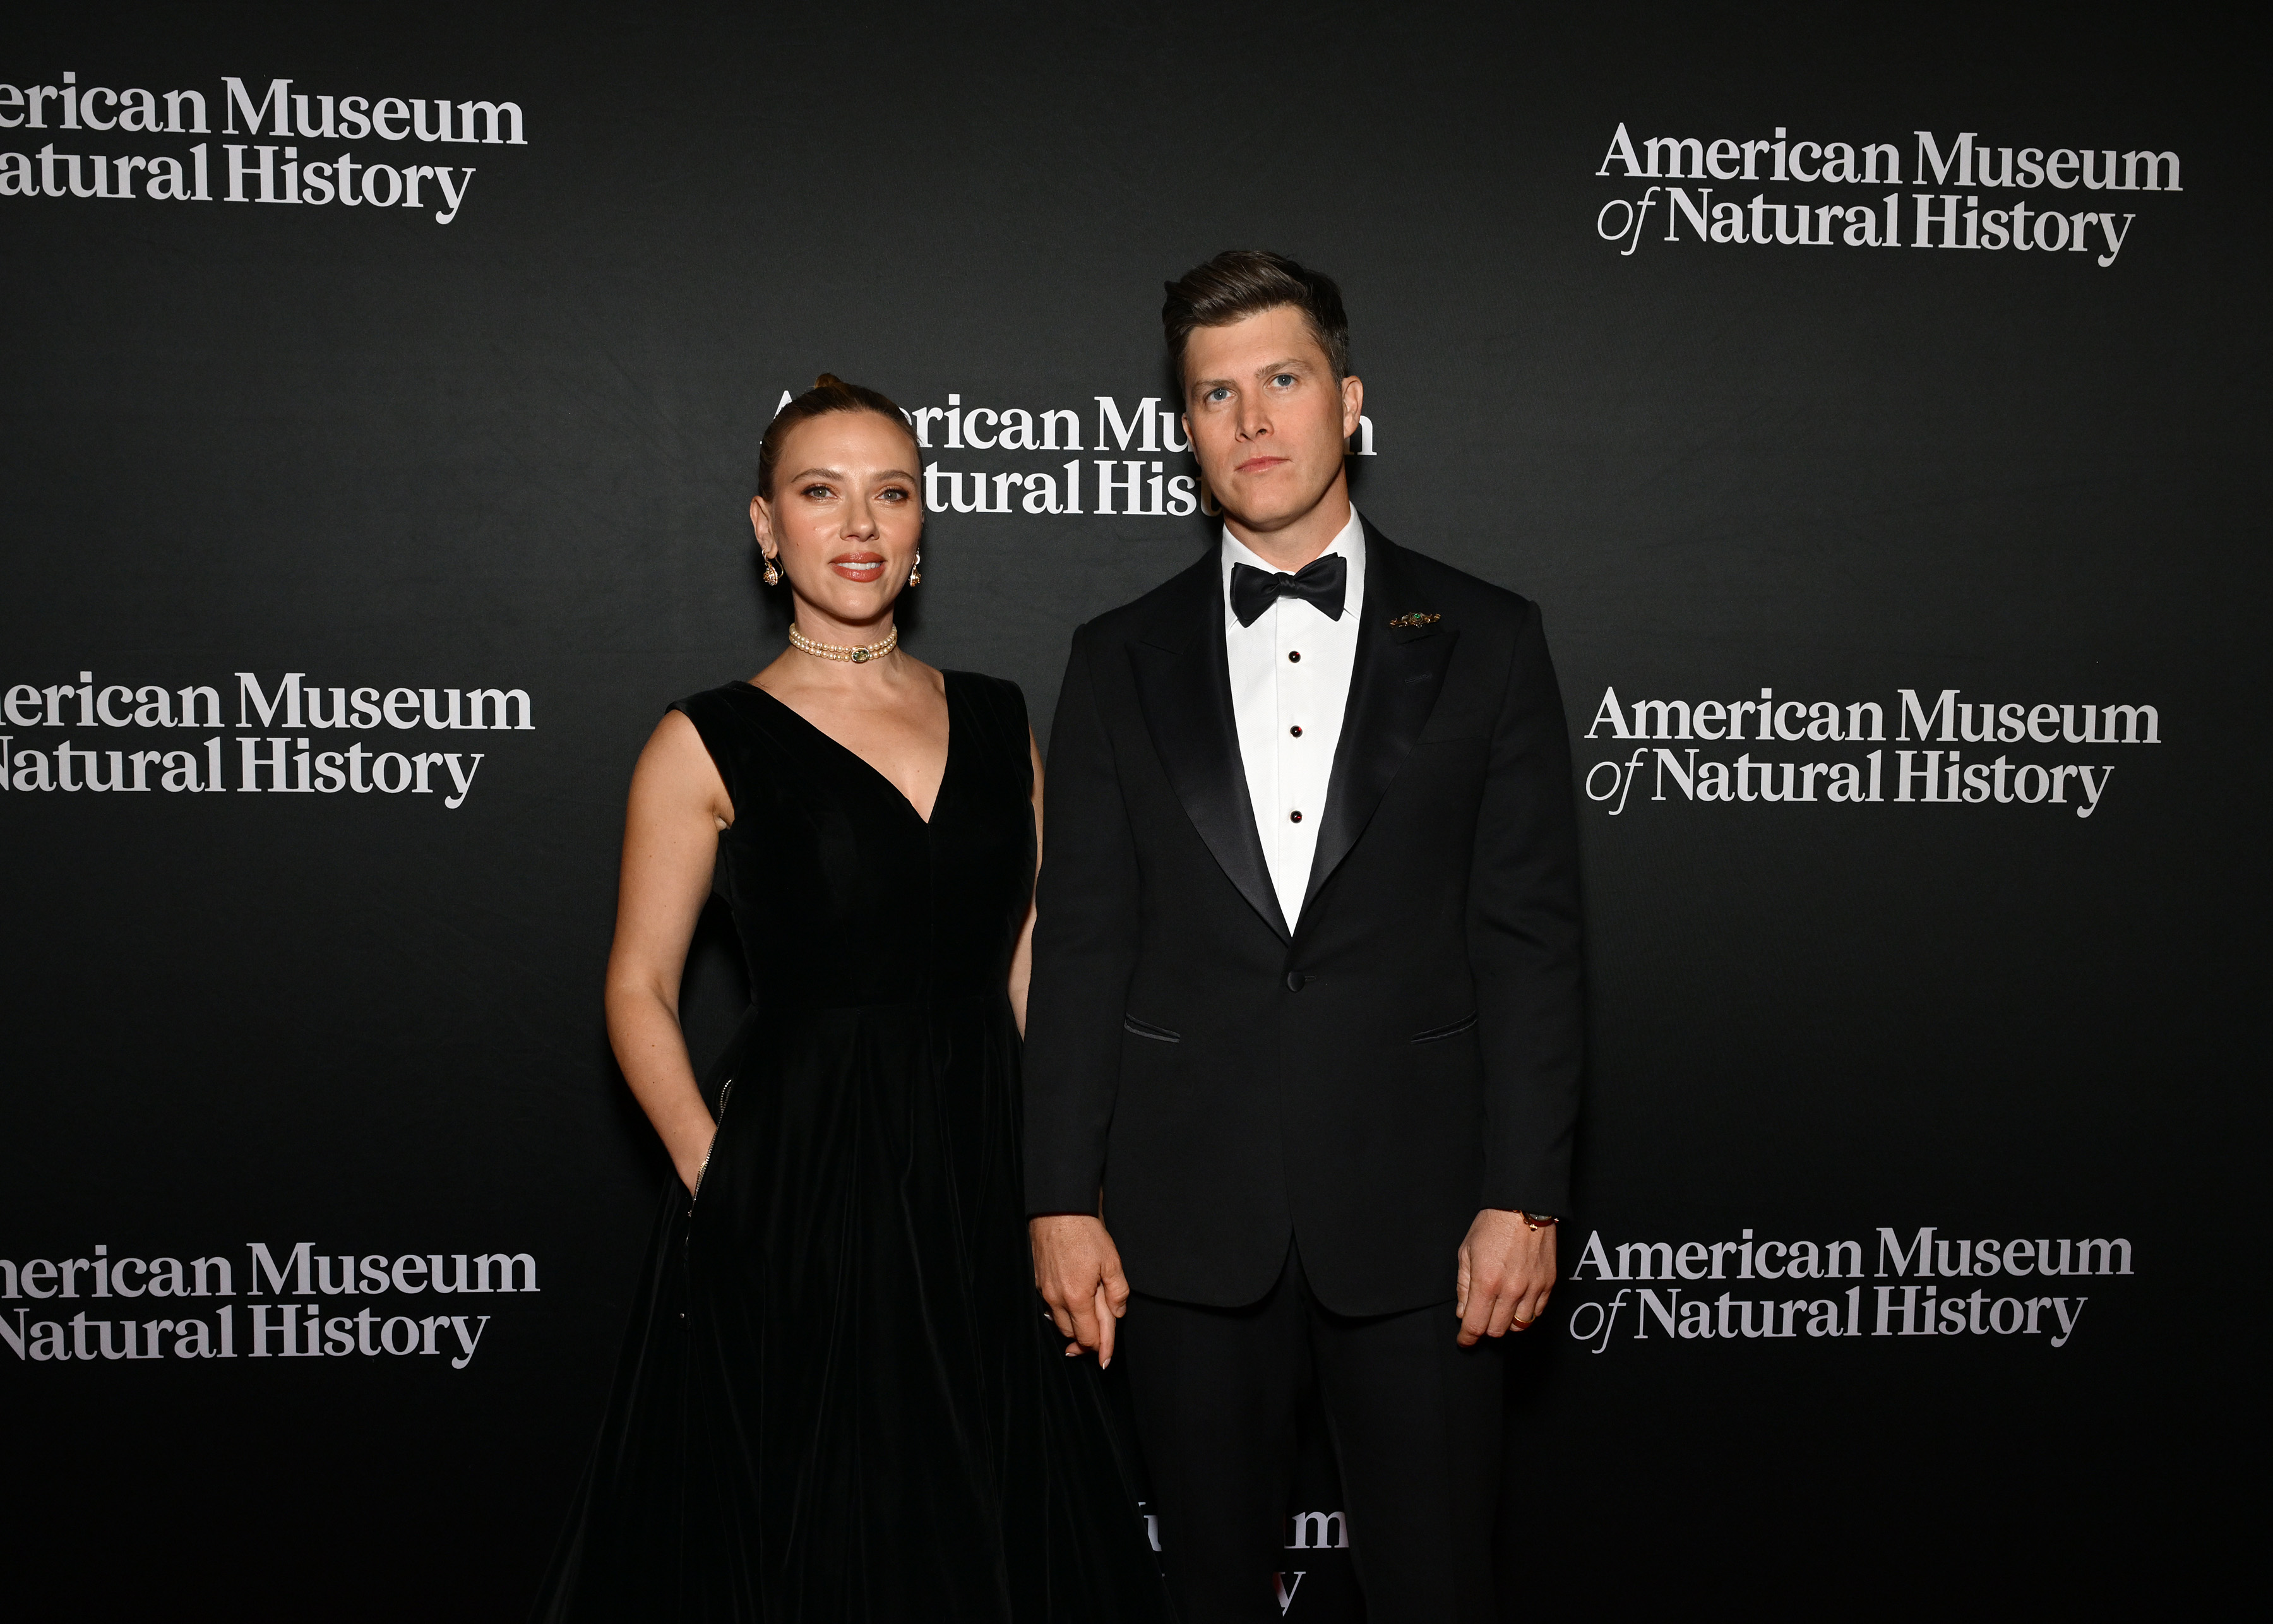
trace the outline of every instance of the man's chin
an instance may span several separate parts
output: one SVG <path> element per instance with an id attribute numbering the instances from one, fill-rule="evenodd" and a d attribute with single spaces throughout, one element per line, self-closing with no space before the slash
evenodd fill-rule
<path id="1" fill-rule="evenodd" d="M 1328 492 L 1326 488 L 1296 496 L 1282 489 L 1256 493 L 1257 500 L 1243 500 L 1243 493 L 1234 492 L 1231 500 L 1218 498 L 1227 517 L 1252 531 L 1267 534 L 1287 527 L 1314 511 Z"/>

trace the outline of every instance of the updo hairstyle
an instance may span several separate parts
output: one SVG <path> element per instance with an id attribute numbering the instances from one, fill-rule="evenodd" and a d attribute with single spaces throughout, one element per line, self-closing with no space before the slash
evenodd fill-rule
<path id="1" fill-rule="evenodd" d="M 844 381 L 830 372 L 818 375 L 814 387 L 784 404 L 766 428 L 761 441 L 757 475 L 757 494 L 770 500 L 781 447 L 796 425 L 830 413 L 871 411 L 883 417 L 915 441 L 904 413 L 889 399 L 876 390 Z"/>

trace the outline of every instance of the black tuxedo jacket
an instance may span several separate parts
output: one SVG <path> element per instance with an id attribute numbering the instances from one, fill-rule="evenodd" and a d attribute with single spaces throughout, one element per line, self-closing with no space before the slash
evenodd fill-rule
<path id="1" fill-rule="evenodd" d="M 1365 589 L 1349 698 L 1298 928 L 1289 933 L 1272 885 L 1246 787 L 1228 681 L 1219 560 L 1215 550 L 1152 593 L 1078 628 L 1053 727 L 1024 1076 L 1026 1197 L 1031 1213 L 1104 1211 L 1135 1288 L 1162 1297 L 1226 1307 L 1260 1300 L 1278 1278 L 1293 1234 L 1313 1289 L 1328 1309 L 1354 1316 L 1409 1310 L 1453 1297 L 1457 1246 L 1482 1207 L 1565 1213 L 1582 1041 L 1577 844 L 1566 725 L 1536 607 L 1527 600 L 1392 544 L 1368 524 Z"/>

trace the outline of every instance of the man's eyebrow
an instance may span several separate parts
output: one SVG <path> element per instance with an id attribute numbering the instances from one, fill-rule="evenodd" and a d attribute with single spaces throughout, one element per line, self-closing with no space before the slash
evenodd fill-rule
<path id="1" fill-rule="evenodd" d="M 1257 378 L 1265 378 L 1282 372 L 1307 372 L 1314 370 L 1313 364 L 1298 356 L 1291 356 L 1264 365 L 1256 369 L 1252 375 Z M 1194 379 L 1187 386 L 1188 390 L 1206 388 L 1233 382 L 1233 378 L 1226 377 Z"/>

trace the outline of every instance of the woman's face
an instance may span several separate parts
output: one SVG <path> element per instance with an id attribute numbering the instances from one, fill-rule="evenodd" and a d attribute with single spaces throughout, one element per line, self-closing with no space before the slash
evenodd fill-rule
<path id="1" fill-rule="evenodd" d="M 791 429 L 781 447 L 769 496 L 761 495 L 752 501 L 752 520 L 761 547 L 784 571 L 799 604 L 844 627 L 868 627 L 888 613 L 913 566 L 923 523 L 920 481 L 913 440 L 902 425 L 873 411 L 829 412 Z"/>

